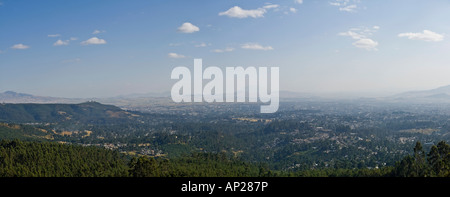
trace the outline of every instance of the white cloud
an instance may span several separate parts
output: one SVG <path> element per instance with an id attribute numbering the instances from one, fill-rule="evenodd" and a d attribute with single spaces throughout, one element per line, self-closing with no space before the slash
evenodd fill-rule
<path id="1" fill-rule="evenodd" d="M 30 48 L 31 47 L 23 44 L 16 44 L 12 46 L 11 49 L 15 49 L 22 50 Z"/>
<path id="2" fill-rule="evenodd" d="M 353 12 L 356 10 L 357 6 L 358 5 L 347 5 L 349 6 L 341 7 L 339 9 L 340 11 Z"/>
<path id="3" fill-rule="evenodd" d="M 303 2 L 303 0 L 295 0 L 295 3 L 300 4 L 304 3 Z"/>
<path id="4" fill-rule="evenodd" d="M 68 45 L 69 44 L 69 40 L 62 41 L 61 39 L 57 40 L 53 45 L 54 46 L 59 46 Z"/>
<path id="5" fill-rule="evenodd" d="M 270 9 L 277 8 L 280 6 L 276 4 L 270 4 L 262 7 L 264 8 L 262 9 Z"/>
<path id="6" fill-rule="evenodd" d="M 245 10 L 243 9 L 238 6 L 235 6 L 224 12 L 220 12 L 219 15 L 220 16 L 225 16 L 223 15 L 233 18 L 248 18 L 246 17 L 258 18 L 263 17 L 266 12 L 266 10 L 262 8 L 260 8 L 252 10 Z"/>
<path id="7" fill-rule="evenodd" d="M 52 34 L 48 35 L 48 37 L 60 37 L 62 35 L 58 34 Z"/>
<path id="8" fill-rule="evenodd" d="M 376 51 L 377 50 L 378 42 L 375 41 L 370 38 L 380 27 L 378 26 L 374 26 L 371 28 L 364 27 L 352 28 L 346 32 L 342 32 L 337 35 L 341 36 L 345 36 L 350 37 L 356 41 L 352 43 L 355 47 L 368 50 L 372 50 Z"/>
<path id="9" fill-rule="evenodd" d="M 248 43 L 244 44 L 240 47 L 244 49 L 257 50 L 272 50 L 274 49 L 270 46 L 263 46 L 259 44 L 255 43 Z"/>
<path id="10" fill-rule="evenodd" d="M 188 22 L 183 23 L 178 29 L 178 32 L 185 33 L 191 33 L 198 32 L 200 30 L 199 27 L 196 26 Z"/>
<path id="11" fill-rule="evenodd" d="M 98 34 L 103 33 L 106 31 L 102 30 L 103 31 L 99 30 L 95 30 L 91 33 L 94 34 Z"/>
<path id="12" fill-rule="evenodd" d="M 70 40 L 74 41 L 79 39 L 75 37 L 74 37 L 70 37 Z"/>
<path id="13" fill-rule="evenodd" d="M 348 36 L 352 38 L 353 39 L 360 39 L 365 38 L 365 36 L 359 33 L 354 32 L 350 30 L 350 31 L 340 33 L 337 35 L 344 36 Z"/>
<path id="14" fill-rule="evenodd" d="M 292 7 L 288 9 L 291 11 L 289 12 L 296 13 L 297 11 L 297 9 Z"/>
<path id="15" fill-rule="evenodd" d="M 333 2 L 329 2 L 330 5 L 338 7 L 340 11 L 351 12 L 356 12 L 356 11 L 358 8 L 357 4 L 361 3 L 360 2 L 360 0 L 334 0 Z"/>
<path id="16" fill-rule="evenodd" d="M 97 45 L 104 44 L 108 43 L 103 39 L 100 39 L 96 37 L 93 37 L 89 39 L 80 43 L 83 45 L 93 45 L 91 44 Z"/>
<path id="17" fill-rule="evenodd" d="M 204 47 L 211 46 L 210 42 L 209 44 L 207 44 L 202 42 L 202 43 L 195 45 L 195 47 Z"/>
<path id="18" fill-rule="evenodd" d="M 330 5 L 336 6 L 340 6 L 340 3 L 336 2 L 330 2 Z"/>
<path id="19" fill-rule="evenodd" d="M 369 50 L 377 50 L 378 42 L 374 41 L 373 40 L 368 38 L 363 38 L 365 39 L 360 39 L 353 43 L 353 44 L 355 47 L 364 49 Z"/>
<path id="20" fill-rule="evenodd" d="M 200 43 L 202 44 L 195 45 L 195 47 L 204 47 L 208 46 L 204 43 Z"/>
<path id="21" fill-rule="evenodd" d="M 444 35 L 433 32 L 429 30 L 425 30 L 421 33 L 402 33 L 398 34 L 398 37 L 406 37 L 409 39 L 414 40 L 431 41 L 436 42 L 443 41 L 444 37 Z"/>
<path id="22" fill-rule="evenodd" d="M 219 16 L 227 16 L 233 18 L 249 18 L 247 17 L 255 18 L 259 18 L 264 17 L 264 15 L 267 11 L 268 9 L 272 9 L 277 8 L 280 6 L 276 4 L 269 4 L 260 8 L 249 10 L 242 9 L 241 7 L 237 6 L 235 6 L 231 8 L 226 11 L 222 12 L 219 13 Z"/>
<path id="23" fill-rule="evenodd" d="M 335 0 L 332 2 L 328 2 L 331 4 L 329 5 L 338 6 L 345 6 L 351 1 L 349 0 Z"/>
<path id="24" fill-rule="evenodd" d="M 216 49 L 211 52 L 219 53 L 230 52 L 234 51 L 234 48 L 226 47 L 228 48 L 222 49 Z"/>
<path id="25" fill-rule="evenodd" d="M 280 8 L 280 5 L 276 4 L 268 4 L 264 6 L 256 9 L 251 9 L 247 10 L 242 8 L 238 6 L 235 6 L 227 10 L 228 11 L 221 12 L 217 15 L 222 16 L 227 16 L 231 18 L 249 18 L 247 17 L 254 18 L 259 18 L 264 17 L 264 14 L 267 13 L 268 10 L 273 9 L 274 11 L 278 11 L 284 8 Z"/>
<path id="26" fill-rule="evenodd" d="M 187 57 L 185 56 L 180 54 L 174 53 L 169 53 L 168 56 L 170 58 L 178 59 Z"/>

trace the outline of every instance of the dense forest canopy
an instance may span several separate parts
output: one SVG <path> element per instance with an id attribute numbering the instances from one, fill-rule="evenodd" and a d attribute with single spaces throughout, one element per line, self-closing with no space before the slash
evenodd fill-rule
<path id="1" fill-rule="evenodd" d="M 191 155 L 179 157 L 174 159 L 156 158 L 145 156 L 126 158 L 118 152 L 95 147 L 86 147 L 60 144 L 52 142 L 28 142 L 17 140 L 1 140 L 0 145 L 0 177 L 7 177 L 275 177 L 363 177 L 450 177 L 450 146 L 443 141 L 432 147 L 428 154 L 423 151 L 421 143 L 417 142 L 413 155 L 405 157 L 393 167 L 384 167 L 380 169 L 350 169 L 342 168 L 314 169 L 292 172 L 270 170 L 267 165 L 244 162 L 238 159 L 229 157 L 223 153 L 195 153 Z"/>

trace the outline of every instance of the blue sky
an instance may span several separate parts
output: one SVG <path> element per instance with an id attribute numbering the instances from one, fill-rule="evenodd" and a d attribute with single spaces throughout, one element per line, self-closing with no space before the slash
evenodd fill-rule
<path id="1" fill-rule="evenodd" d="M 429 89 L 450 84 L 450 2 L 445 0 L 422 1 L 414 0 L 281 0 L 277 1 L 253 0 L 131 0 L 68 0 L 64 1 L 48 0 L 0 0 L 0 92 L 9 90 L 47 96 L 74 97 L 107 97 L 135 93 L 168 92 L 176 81 L 170 79 L 171 70 L 178 65 L 192 67 L 194 58 L 203 58 L 203 67 L 212 66 L 224 67 L 231 66 L 280 66 L 280 89 L 299 92 L 324 93 L 348 93 L 357 92 L 368 95 L 387 94 L 411 90 Z"/>

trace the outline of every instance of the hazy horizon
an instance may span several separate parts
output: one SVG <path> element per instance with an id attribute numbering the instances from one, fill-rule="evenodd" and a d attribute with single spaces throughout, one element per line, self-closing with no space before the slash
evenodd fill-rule
<path id="1" fill-rule="evenodd" d="M 0 71 L 0 92 L 11 91 L 36 95 L 69 98 L 103 98 L 124 95 L 169 92 L 176 80 L 169 79 L 172 69 L 180 65 L 193 69 L 193 58 L 202 58 L 204 66 L 231 67 L 268 67 L 275 66 L 280 68 L 280 91 L 328 95 L 338 94 L 365 97 L 387 96 L 409 91 L 427 90 L 450 85 L 450 57 L 447 53 L 450 49 L 449 34 L 450 2 L 443 0 L 430 1 L 406 0 L 391 1 L 343 0 L 332 0 L 326 1 L 304 0 L 261 1 L 255 0 L 199 1 L 108 1 L 104 0 L 90 1 L 24 1 L 0 0 Z"/>
<path id="2" fill-rule="evenodd" d="M 431 89 L 421 90 L 402 91 L 396 92 L 298 92 L 286 90 L 280 90 L 281 95 L 279 96 L 282 98 L 288 98 L 293 97 L 288 94 L 294 94 L 298 98 L 318 97 L 327 98 L 374 98 L 389 97 L 398 95 L 404 93 L 420 91 L 426 91 Z M 77 99 L 97 99 L 119 98 L 121 97 L 128 98 L 159 97 L 170 97 L 170 91 L 154 92 L 139 92 L 127 94 L 121 94 L 109 96 L 103 96 L 99 97 L 93 96 L 82 97 L 80 96 L 76 97 L 72 97 L 60 96 L 57 94 L 53 95 L 49 95 L 35 94 L 27 92 L 22 92 L 11 90 L 0 90 L 0 93 L 13 92 L 23 94 L 29 94 L 33 96 L 52 97 L 58 98 Z"/>

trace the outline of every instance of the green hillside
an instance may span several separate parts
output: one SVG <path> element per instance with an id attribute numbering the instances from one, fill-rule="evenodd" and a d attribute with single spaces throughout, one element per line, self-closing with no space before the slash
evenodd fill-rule
<path id="1" fill-rule="evenodd" d="M 76 145 L 61 144 L 53 142 L 28 142 L 17 140 L 2 140 L 0 143 L 0 177 L 129 177 L 213 177 L 260 176 L 266 176 L 270 172 L 266 169 L 254 164 L 247 163 L 228 157 L 224 154 L 195 154 L 174 159 L 169 160 L 161 158 L 156 159 L 148 157 L 134 157 L 129 161 L 121 154 L 116 151 L 109 150 L 92 146 L 87 147 Z"/>
<path id="2" fill-rule="evenodd" d="M 67 145 L 49 142 L 27 142 L 16 140 L 2 140 L 0 143 L 0 177 L 108 177 L 115 176 L 113 177 L 127 176 L 127 167 L 126 162 L 119 153 L 96 147 L 85 147 L 73 145 Z"/>
<path id="3" fill-rule="evenodd" d="M 0 140 L 7 139 L 17 139 L 29 141 L 31 140 L 34 141 L 47 141 L 54 138 L 53 137 L 54 133 L 50 133 L 45 130 L 36 128 L 32 126 L 6 123 L 0 123 Z"/>
<path id="4" fill-rule="evenodd" d="M 109 105 L 105 105 L 95 102 L 85 102 L 87 103 L 75 104 L 0 104 L 0 122 L 29 123 L 50 123 L 59 122 L 57 123 L 66 122 L 75 123 L 98 124 L 113 123 L 119 120 L 129 120 L 139 116 L 139 115 L 125 111 L 115 106 Z"/>

